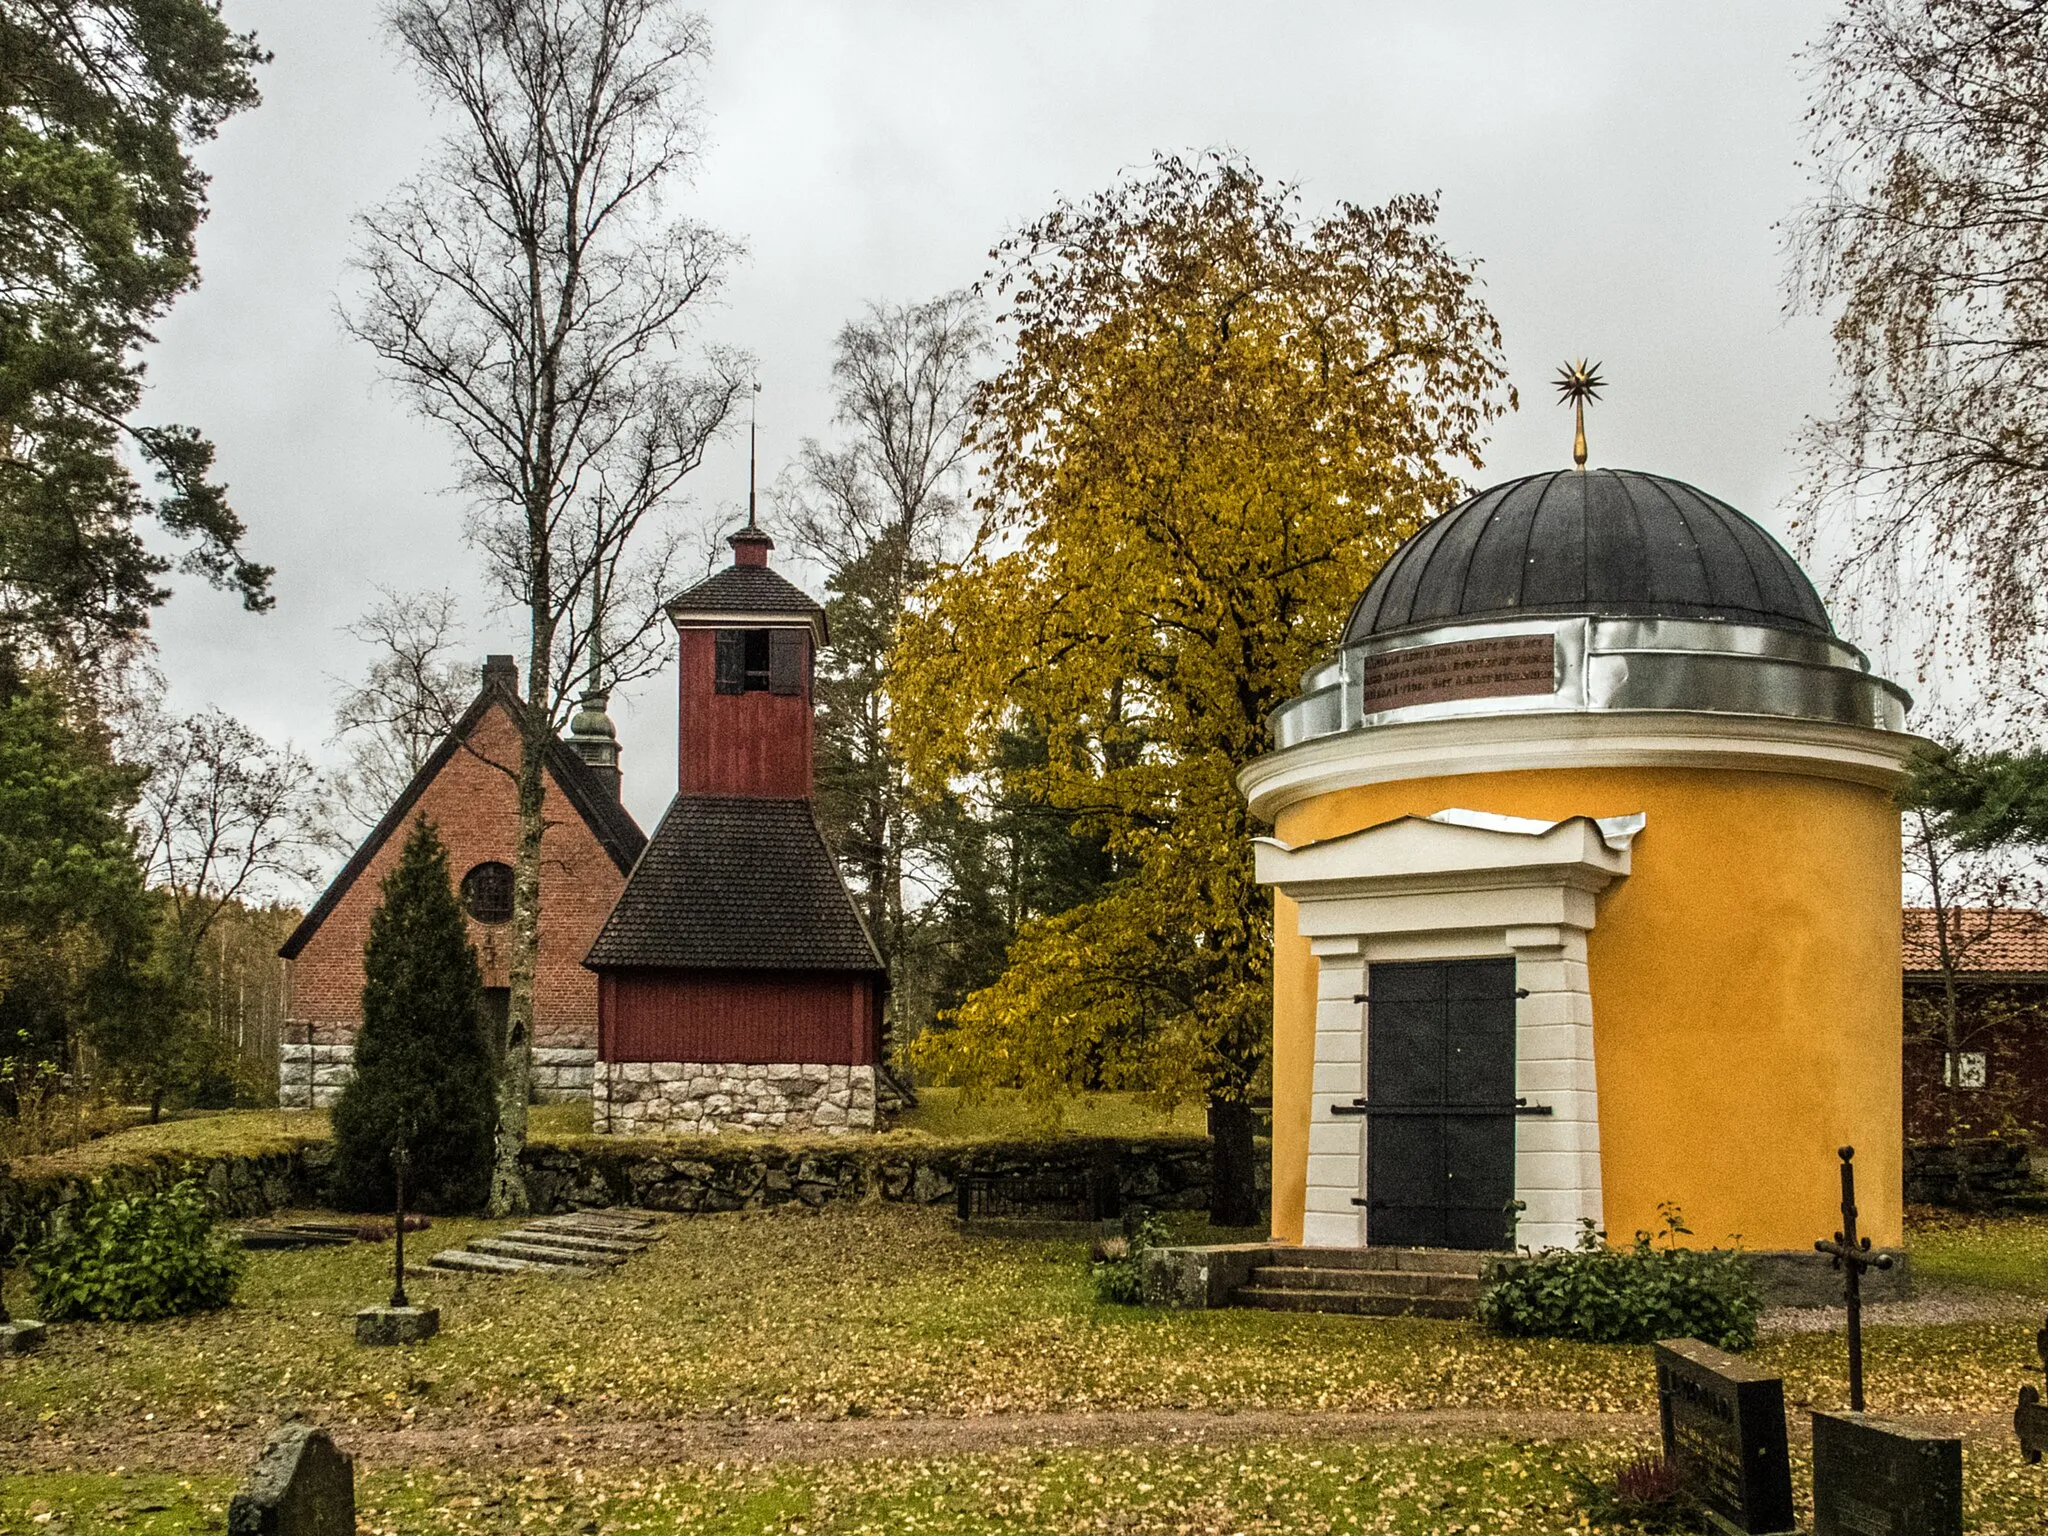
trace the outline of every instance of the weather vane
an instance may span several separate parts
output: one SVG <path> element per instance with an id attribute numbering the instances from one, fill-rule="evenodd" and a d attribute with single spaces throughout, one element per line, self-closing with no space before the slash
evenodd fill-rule
<path id="1" fill-rule="evenodd" d="M 1575 362 L 1568 362 L 1561 367 L 1554 382 L 1562 397 L 1560 403 L 1571 403 L 1575 409 L 1574 465 L 1580 472 L 1586 468 L 1588 453 L 1585 432 L 1584 404 L 1589 400 L 1596 400 L 1607 382 L 1599 376 L 1600 363 L 1588 363 L 1583 357 Z"/>

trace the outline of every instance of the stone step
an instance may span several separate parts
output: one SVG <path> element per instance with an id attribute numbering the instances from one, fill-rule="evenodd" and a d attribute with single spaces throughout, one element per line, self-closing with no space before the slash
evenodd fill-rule
<path id="1" fill-rule="evenodd" d="M 497 1234 L 504 1239 L 557 1248 L 565 1251 L 626 1256 L 645 1251 L 646 1242 L 631 1239 L 580 1235 L 557 1229 L 539 1229 L 530 1224 L 517 1230 Z"/>
<path id="2" fill-rule="evenodd" d="M 1234 1305 L 1270 1310 L 1344 1314 L 1364 1316 L 1414 1316 L 1451 1319 L 1470 1319 L 1475 1313 L 1470 1299 L 1439 1296 L 1395 1296 L 1362 1294 L 1354 1292 L 1243 1287 L 1233 1294 Z"/>
<path id="3" fill-rule="evenodd" d="M 1400 1271 L 1457 1274 L 1478 1278 L 1487 1262 L 1507 1255 L 1467 1250 L 1385 1247 L 1330 1248 L 1277 1246 L 1268 1251 L 1267 1262 L 1270 1266 L 1379 1271 Z"/>
<path id="4" fill-rule="evenodd" d="M 1386 1296 L 1440 1296 L 1476 1301 L 1483 1287 L 1474 1276 L 1425 1271 L 1365 1270 L 1344 1268 L 1257 1266 L 1251 1272 L 1250 1286 L 1265 1290 L 1292 1290 Z"/>
<path id="5" fill-rule="evenodd" d="M 467 1249 L 451 1249 L 438 1252 L 428 1261 L 431 1267 L 438 1270 L 497 1275 L 520 1273 L 536 1267 L 520 1259 L 492 1255 Z"/>
<path id="6" fill-rule="evenodd" d="M 661 1235 L 653 1221 L 637 1216 L 620 1217 L 606 1212 L 573 1212 L 533 1219 L 529 1224 L 538 1227 L 588 1231 L 610 1235 L 628 1235 L 652 1241 Z"/>
<path id="7" fill-rule="evenodd" d="M 587 1253 L 577 1253 L 532 1243 L 521 1242 L 508 1237 L 480 1237 L 471 1240 L 469 1248 L 474 1252 L 516 1259 L 538 1267 L 586 1269 L 623 1263 L 619 1256 Z"/>

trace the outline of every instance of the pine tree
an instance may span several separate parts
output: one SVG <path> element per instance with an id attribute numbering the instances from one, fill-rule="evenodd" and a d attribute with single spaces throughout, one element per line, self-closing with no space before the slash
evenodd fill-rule
<path id="1" fill-rule="evenodd" d="M 410 1154 L 409 1201 L 422 1209 L 449 1212 L 478 1209 L 488 1196 L 495 1128 L 494 1064 L 484 1022 L 481 972 L 453 888 L 444 847 L 424 816 L 417 819 L 396 867 L 385 881 L 366 947 L 362 1018 L 351 1078 L 334 1110 L 336 1200 L 348 1208 L 389 1208 L 394 1192 L 393 1150 L 402 1129 Z"/>

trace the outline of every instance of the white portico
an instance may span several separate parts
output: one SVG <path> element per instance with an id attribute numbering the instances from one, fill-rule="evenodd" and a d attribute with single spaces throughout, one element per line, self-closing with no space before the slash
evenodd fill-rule
<path id="1" fill-rule="evenodd" d="M 1294 848 L 1268 837 L 1257 841 L 1257 877 L 1299 904 L 1299 931 L 1309 942 L 1319 971 L 1303 1242 L 1310 1247 L 1355 1247 L 1367 1243 L 1369 1145 L 1375 1116 L 1401 1110 L 1370 1102 L 1387 1080 L 1376 1083 L 1369 1052 L 1374 966 L 1513 959 L 1513 1195 L 1521 1207 L 1516 1243 L 1541 1248 L 1574 1244 L 1582 1221 L 1603 1222 L 1597 1087 L 1586 936 L 1595 925 L 1598 893 L 1629 874 L 1632 841 L 1646 820 L 1639 814 L 1545 822 L 1449 808 L 1428 817 L 1410 816 Z"/>

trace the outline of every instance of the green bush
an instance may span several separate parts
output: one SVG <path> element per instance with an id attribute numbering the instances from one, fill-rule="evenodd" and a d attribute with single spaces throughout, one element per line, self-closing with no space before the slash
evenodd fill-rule
<path id="1" fill-rule="evenodd" d="M 241 1252 L 212 1231 L 212 1219 L 197 1181 L 187 1180 L 166 1191 L 94 1200 L 67 1229 L 54 1232 L 32 1252 L 29 1268 L 38 1306 L 46 1320 L 149 1321 L 229 1306 L 241 1273 Z"/>
<path id="2" fill-rule="evenodd" d="M 1506 1257 L 1491 1264 L 1479 1308 L 1480 1319 L 1496 1332 L 1512 1336 L 1556 1337 L 1586 1342 L 1638 1344 L 1665 1338 L 1692 1337 L 1726 1350 L 1745 1350 L 1754 1343 L 1762 1296 L 1749 1264 L 1738 1251 L 1680 1248 L 1675 1239 L 1689 1233 L 1674 1206 L 1659 1207 L 1664 1220 L 1661 1244 L 1639 1230 L 1631 1247 L 1611 1250 L 1588 1219 L 1576 1249 Z"/>
<path id="3" fill-rule="evenodd" d="M 1098 1301 L 1117 1305 L 1137 1305 L 1143 1302 L 1143 1254 L 1145 1249 L 1164 1245 L 1168 1236 L 1165 1224 L 1158 1215 L 1148 1215 L 1141 1220 L 1134 1231 L 1127 1236 L 1107 1238 L 1097 1242 L 1091 1252 L 1091 1271 Z"/>
<path id="4" fill-rule="evenodd" d="M 402 1134 L 409 1156 L 408 1197 L 411 1208 L 449 1214 L 480 1208 L 488 1196 L 497 1116 L 493 1043 L 486 1031 L 481 971 L 453 885 L 445 849 L 424 816 L 419 818 L 383 887 L 364 953 L 362 1022 L 353 1057 L 353 1073 L 332 1113 L 336 1165 L 332 1193 L 337 1204 L 352 1210 L 391 1210 L 395 1189 L 394 1149 Z"/>

